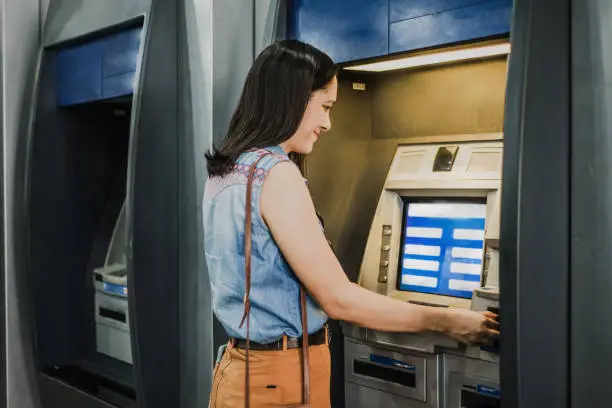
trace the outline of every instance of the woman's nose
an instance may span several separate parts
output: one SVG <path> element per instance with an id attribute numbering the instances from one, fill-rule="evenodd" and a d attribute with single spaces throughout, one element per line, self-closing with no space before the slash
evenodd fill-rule
<path id="1" fill-rule="evenodd" d="M 326 120 L 323 126 L 321 127 L 322 131 L 326 132 L 330 130 L 331 128 L 331 121 L 328 115 L 326 119 Z"/>

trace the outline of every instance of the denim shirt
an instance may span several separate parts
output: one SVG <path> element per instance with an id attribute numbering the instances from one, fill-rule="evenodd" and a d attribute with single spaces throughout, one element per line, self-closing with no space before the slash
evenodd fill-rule
<path id="1" fill-rule="evenodd" d="M 203 211 L 205 254 L 211 286 L 213 311 L 230 337 L 242 339 L 246 338 L 246 323 L 239 328 L 244 309 L 245 281 L 245 264 L 244 241 L 246 186 L 249 169 L 252 163 L 267 151 L 272 153 L 258 163 L 253 181 L 252 200 L 252 243 L 250 340 L 261 343 L 269 343 L 279 339 L 284 335 L 297 338 L 302 335 L 299 289 L 300 283 L 279 249 L 261 215 L 260 206 L 261 187 L 267 175 L 275 164 L 290 160 L 280 145 L 247 152 L 241 155 L 230 173 L 220 177 L 209 177 L 205 184 Z M 308 330 L 311 334 L 321 329 L 327 320 L 327 316 L 309 295 L 307 299 Z"/>

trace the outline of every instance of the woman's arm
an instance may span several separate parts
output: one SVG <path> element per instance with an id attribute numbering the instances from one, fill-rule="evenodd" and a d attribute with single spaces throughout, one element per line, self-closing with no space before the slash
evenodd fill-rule
<path id="1" fill-rule="evenodd" d="M 466 310 L 428 307 L 410 304 L 370 291 L 350 282 L 328 244 L 318 223 L 313 203 L 302 177 L 295 165 L 289 162 L 284 162 L 274 166 L 265 180 L 261 196 L 262 215 L 283 254 L 300 280 L 329 316 L 335 319 L 346 321 L 376 330 L 402 332 L 434 331 L 447 334 L 461 341 L 472 342 L 497 334 L 495 315 L 490 313 L 479 313 Z"/>

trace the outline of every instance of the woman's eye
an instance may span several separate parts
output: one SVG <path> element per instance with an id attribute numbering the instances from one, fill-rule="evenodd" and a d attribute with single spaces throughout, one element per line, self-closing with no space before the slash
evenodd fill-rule
<path id="1" fill-rule="evenodd" d="M 327 106 L 323 105 L 323 109 L 325 112 L 329 112 L 331 110 L 331 106 Z"/>

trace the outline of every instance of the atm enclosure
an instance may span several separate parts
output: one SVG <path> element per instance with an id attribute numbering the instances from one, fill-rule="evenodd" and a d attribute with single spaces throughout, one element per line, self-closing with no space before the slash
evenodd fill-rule
<path id="1" fill-rule="evenodd" d="M 391 164 L 377 206 L 365 249 L 358 282 L 364 288 L 405 301 L 430 307 L 447 307 L 499 311 L 499 268 L 496 260 L 498 255 L 501 172 L 503 145 L 499 134 L 493 140 L 455 143 L 402 145 L 398 147 Z M 449 337 L 431 333 L 387 333 L 344 324 L 345 344 L 345 389 L 347 406 L 362 407 L 384 404 L 389 406 L 462 408 L 499 407 L 500 399 L 498 348 L 465 347 Z"/>
<path id="2" fill-rule="evenodd" d="M 85 2 L 67 14 L 75 4 L 59 0 L 51 1 L 36 78 L 31 130 L 27 137 L 25 194 L 26 230 L 23 236 L 29 286 L 23 288 L 23 297 L 30 302 L 34 332 L 36 376 L 42 407 L 71 406 L 104 407 L 179 406 L 180 336 L 178 323 L 181 309 L 179 294 L 178 199 L 179 144 L 178 109 L 167 109 L 178 104 L 177 2 L 128 2 L 101 15 L 93 2 Z M 70 16 L 58 30 L 58 18 Z"/>

